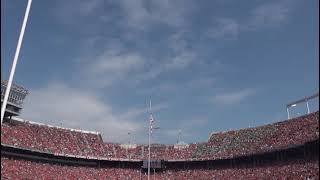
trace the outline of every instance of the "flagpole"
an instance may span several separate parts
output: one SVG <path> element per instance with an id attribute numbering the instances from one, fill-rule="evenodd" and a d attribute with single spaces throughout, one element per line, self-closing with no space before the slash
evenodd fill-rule
<path id="1" fill-rule="evenodd" d="M 25 30 L 25 29 L 28 19 L 31 6 L 32 0 L 29 0 L 27 6 L 23 22 L 17 46 L 13 62 L 9 77 L 6 90 L 5 93 L 3 103 L 1 109 L 1 124 L 2 124 L 5 112 L 8 99 L 12 84 L 13 78 L 15 71 L 19 55 L 23 38 Z"/>
<path id="2" fill-rule="evenodd" d="M 148 152 L 149 156 L 148 154 L 148 180 L 150 180 L 150 153 L 151 155 L 150 150 L 150 141 L 151 139 L 150 134 L 151 128 L 150 130 L 151 126 L 149 124 L 149 139 Z"/>
<path id="3" fill-rule="evenodd" d="M 151 153 L 150 148 L 150 146 L 151 142 L 150 144 L 151 140 L 151 118 L 149 121 L 149 138 L 148 151 L 148 155 L 149 153 L 148 158 L 148 180 L 150 180 L 150 158 L 151 154 L 150 151 Z M 151 115 L 151 98 L 150 100 L 150 107 L 149 105 L 150 117 Z"/>

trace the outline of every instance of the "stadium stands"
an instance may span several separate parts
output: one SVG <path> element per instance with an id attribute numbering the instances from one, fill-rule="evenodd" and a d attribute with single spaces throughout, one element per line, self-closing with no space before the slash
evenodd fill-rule
<path id="1" fill-rule="evenodd" d="M 151 159 L 165 160 L 165 166 L 154 174 L 157 179 L 309 179 L 319 179 L 319 111 L 307 115 L 284 121 L 259 127 L 223 132 L 212 134 L 207 142 L 189 144 L 183 147 L 178 147 L 173 145 L 155 144 L 152 147 Z M 115 143 L 107 143 L 103 141 L 99 133 L 83 131 L 51 126 L 32 122 L 6 119 L 1 128 L 1 145 L 22 151 L 18 153 L 6 152 L 1 151 L 1 176 L 7 179 L 33 179 L 36 173 L 38 179 L 76 179 L 80 178 L 85 179 L 139 179 L 141 172 L 141 178 L 146 179 L 145 173 L 141 168 L 142 160 L 147 159 L 147 145 L 139 145 L 130 147 Z M 86 164 L 93 164 L 93 167 L 71 163 L 70 157 L 78 159 Z M 41 157 L 34 159 L 37 153 L 52 155 L 45 158 Z M 66 158 L 62 161 L 52 161 L 56 157 Z M 34 156 L 25 155 L 24 151 L 31 151 Z M 104 166 L 105 162 L 112 162 L 112 165 Z"/>
<path id="2" fill-rule="evenodd" d="M 289 163 L 280 163 L 269 166 L 250 168 L 236 168 L 214 169 L 190 169 L 186 170 L 176 169 L 172 169 L 155 173 L 156 179 L 199 179 L 203 180 L 210 179 L 226 179 L 230 180 L 235 179 L 291 179 L 299 180 L 314 179 L 319 179 L 319 161 L 307 162 L 302 160 Z M 2 177 L 6 177 L 8 179 L 34 179 L 36 174 L 37 179 L 77 179 L 81 176 L 81 179 L 113 179 L 111 180 L 119 179 L 123 180 L 140 179 L 140 170 L 132 168 L 101 168 L 77 166 L 72 166 L 35 162 L 26 160 L 18 159 L 1 158 L 1 171 Z M 141 179 L 147 179 L 146 173 L 142 172 L 141 175 Z"/>
<path id="3" fill-rule="evenodd" d="M 18 147 L 37 150 L 50 153 L 63 154 L 69 154 L 83 156 L 101 156 L 104 152 L 102 139 L 96 134 L 87 133 L 66 129 L 36 124 L 35 123 L 23 122 L 13 120 L 9 120 L 4 122 L 1 128 L 1 143 Z"/>
<path id="4" fill-rule="evenodd" d="M 214 159 L 219 158 L 229 158 L 238 156 L 245 155 L 260 153 L 285 148 L 302 144 L 305 142 L 311 141 L 319 138 L 319 112 L 317 112 L 312 114 L 289 120 L 277 123 L 259 127 L 253 128 L 243 129 L 235 131 L 230 131 L 216 134 L 212 134 L 208 142 L 209 143 L 200 144 L 197 148 L 194 157 L 207 159 L 205 158 L 209 157 Z"/>
<path id="5" fill-rule="evenodd" d="M 298 145 L 319 138 L 319 111 L 308 115 L 285 121 L 273 124 L 258 127 L 218 133 L 210 135 L 208 142 L 191 144 L 186 148 L 178 149 L 171 145 L 160 145 L 152 146 L 152 150 L 151 159 L 162 159 L 166 160 L 173 159 L 221 159 L 266 152 Z M 61 154 L 66 154 L 91 157 L 102 157 L 128 159 L 141 159 L 146 158 L 147 146 L 143 145 L 137 146 L 136 148 L 126 149 L 115 143 L 104 143 L 98 133 L 97 134 L 71 130 L 32 123 L 11 120 L 6 122 L 2 125 L 1 140 L 2 144 L 12 145 L 23 148 L 39 150 L 45 152 Z"/>

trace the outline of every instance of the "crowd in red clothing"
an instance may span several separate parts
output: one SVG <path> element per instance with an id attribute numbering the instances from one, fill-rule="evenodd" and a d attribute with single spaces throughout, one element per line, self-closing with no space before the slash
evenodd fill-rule
<path id="1" fill-rule="evenodd" d="M 97 134 L 81 132 L 79 131 L 61 128 L 53 127 L 25 122 L 11 120 L 8 122 L 4 122 L 1 127 L 1 144 L 11 145 L 17 147 L 41 151 L 43 152 L 59 154 L 66 154 L 82 156 L 92 156 L 94 157 L 103 155 L 104 150 L 102 144 L 102 140 Z"/>
<path id="2" fill-rule="evenodd" d="M 173 145 L 153 145 L 151 148 L 151 159 L 210 159 L 231 158 L 237 156 L 246 155 L 274 150 L 302 144 L 308 141 L 314 140 L 319 138 L 319 111 L 308 115 L 285 121 L 260 127 L 244 129 L 233 131 L 223 132 L 212 134 L 207 142 L 201 143 L 189 144 L 184 148 L 177 148 Z M 146 145 L 139 145 L 133 148 L 123 148 L 120 144 L 112 143 L 104 143 L 100 135 L 96 133 L 85 132 L 25 122 L 11 120 L 2 124 L 1 129 L 1 143 L 7 145 L 50 153 L 98 158 L 146 159 L 148 154 L 148 149 Z"/>
<path id="3" fill-rule="evenodd" d="M 208 143 L 199 144 L 194 154 L 193 155 L 198 159 L 205 159 L 209 157 L 211 159 L 226 158 L 230 158 L 243 155 L 247 155 L 270 151 L 279 149 L 283 149 L 294 146 L 303 144 L 303 143 L 314 140 L 319 138 L 319 113 L 317 112 L 309 115 L 273 124 L 258 127 L 218 133 L 212 134 L 208 142 Z"/>
<path id="4" fill-rule="evenodd" d="M 165 160 L 184 159 L 211 159 L 232 158 L 238 156 L 289 148 L 296 145 L 301 145 L 309 141 L 319 139 L 319 111 L 308 115 L 285 121 L 260 127 L 237 130 L 212 134 L 207 142 L 202 143 L 186 144 L 181 146 L 156 144 L 151 146 L 151 159 L 161 159 Z M 19 148 L 23 148 L 56 154 L 95 158 L 147 159 L 148 155 L 148 146 L 144 145 L 139 145 L 131 147 L 126 147 L 120 144 L 112 143 L 104 143 L 99 133 L 88 132 L 50 126 L 33 123 L 10 120 L 3 123 L 1 127 L 1 141 L 2 145 L 10 145 Z M 278 162 L 274 165 L 241 168 L 239 167 L 229 167 L 217 169 L 184 169 L 180 167 L 167 169 L 154 173 L 155 179 L 304 179 L 319 179 L 319 161 L 313 161 L 297 160 L 290 162 Z M 18 159 L 9 159 L 5 157 L 1 157 L 1 176 L 5 179 L 34 179 L 36 175 L 38 179 L 80 179 L 113 179 L 146 179 L 146 172 L 141 172 L 140 168 L 121 168 L 117 166 L 101 168 L 37 162 L 33 161 Z"/>
<path id="5" fill-rule="evenodd" d="M 161 180 L 159 179 L 171 180 L 194 179 L 199 179 L 203 180 L 210 179 L 226 179 L 230 180 L 235 179 L 244 179 L 248 180 L 252 179 L 285 180 L 289 179 L 302 180 L 312 180 L 319 179 L 319 161 L 312 161 L 306 162 L 302 160 L 299 160 L 288 163 L 279 163 L 269 166 L 249 168 L 203 169 L 170 169 L 153 173 L 152 171 L 151 179 Z M 66 179 L 70 180 L 75 179 L 95 179 L 118 180 L 132 180 L 147 179 L 146 173 L 137 168 L 105 168 L 107 167 L 102 168 L 78 166 L 62 165 L 36 162 L 19 159 L 10 159 L 1 157 L 1 174 L 2 178 L 7 179 Z"/>

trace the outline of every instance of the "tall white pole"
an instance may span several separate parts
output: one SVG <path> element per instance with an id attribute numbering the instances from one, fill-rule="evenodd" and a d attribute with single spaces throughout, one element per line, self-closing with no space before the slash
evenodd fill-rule
<path id="1" fill-rule="evenodd" d="M 149 118 L 149 141 L 148 146 L 149 144 L 148 149 L 148 155 L 149 153 L 148 158 L 148 180 L 150 180 L 150 161 L 151 157 L 150 159 L 151 153 L 150 149 L 151 141 L 151 122 Z M 149 109 L 150 107 L 149 111 L 150 109 L 150 115 L 151 113 L 151 101 L 150 99 L 150 104 Z"/>
<path id="2" fill-rule="evenodd" d="M 308 101 L 306 101 L 307 111 L 308 115 L 310 112 Z"/>
<path id="3" fill-rule="evenodd" d="M 12 84 L 13 78 L 15 71 L 19 55 L 23 38 L 25 30 L 26 25 L 28 20 L 30 10 L 32 2 L 32 0 L 28 0 L 28 2 L 24 18 L 18 42 L 14 58 L 8 81 L 7 87 L 6 89 L 4 98 L 3 103 L 1 109 L 1 124 L 2 124 L 4 116 L 7 103 L 8 99 Z"/>
<path id="4" fill-rule="evenodd" d="M 290 117 L 289 108 L 287 106 L 287 111 L 288 119 L 290 119 Z"/>
<path id="5" fill-rule="evenodd" d="M 150 138 L 151 140 L 150 133 L 150 129 L 151 131 L 150 126 L 149 124 L 149 140 L 148 153 L 148 180 L 150 180 L 150 157 L 151 153 L 149 152 L 151 152 L 150 149 Z"/>

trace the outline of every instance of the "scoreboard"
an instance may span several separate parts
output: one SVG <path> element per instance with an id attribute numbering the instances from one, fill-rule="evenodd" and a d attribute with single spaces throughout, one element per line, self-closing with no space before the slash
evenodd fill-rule
<path id="1" fill-rule="evenodd" d="M 162 168 L 163 165 L 162 160 L 150 160 L 150 168 L 153 169 L 158 169 Z M 148 168 L 148 160 L 143 160 L 143 164 L 142 168 Z"/>

